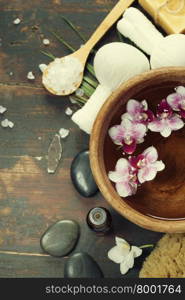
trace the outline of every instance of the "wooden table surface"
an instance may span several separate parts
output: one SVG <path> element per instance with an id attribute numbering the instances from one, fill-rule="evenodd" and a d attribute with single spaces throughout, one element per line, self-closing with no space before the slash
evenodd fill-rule
<path id="1" fill-rule="evenodd" d="M 50 32 L 50 30 L 58 31 L 77 48 L 81 45 L 81 42 L 61 18 L 61 14 L 70 19 L 82 32 L 88 38 L 110 9 L 118 1 L 94 0 L 34 0 L 30 1 L 20 0 L 9 1 L 0 0 L 0 36 L 1 40 L 0 53 L 0 105 L 7 107 L 6 117 L 15 123 L 14 129 L 0 127 L 0 245 L 0 277 L 63 277 L 63 268 L 66 258 L 55 258 L 44 254 L 39 246 L 40 237 L 47 227 L 58 220 L 65 219 L 74 219 L 80 224 L 81 232 L 80 239 L 73 253 L 80 251 L 85 251 L 94 257 L 104 272 L 105 277 L 120 277 L 119 266 L 107 259 L 107 252 L 114 244 L 115 235 L 123 237 L 132 243 L 138 245 L 149 243 L 154 243 L 160 238 L 161 234 L 142 229 L 126 220 L 108 206 L 100 193 L 91 198 L 83 198 L 73 187 L 70 177 L 70 165 L 75 155 L 80 151 L 88 148 L 89 136 L 79 130 L 65 113 L 65 109 L 70 105 L 69 99 L 51 96 L 43 88 L 41 82 L 41 74 L 38 68 L 39 63 L 47 63 L 51 60 L 42 54 L 41 50 L 49 51 L 57 56 L 67 55 L 68 50 L 57 41 Z M 114 228 L 111 234 L 99 237 L 87 227 L 85 220 L 87 212 L 93 207 L 101 205 L 108 208 L 112 213 Z M 69 128 L 71 133 L 69 137 L 62 142 L 64 151 L 57 172 L 53 175 L 47 173 L 47 162 L 46 157 L 49 145 L 52 139 L 61 127 Z M 141 257 L 137 262 L 136 268 L 128 273 L 127 277 L 136 277 L 143 261 Z M 114 28 L 105 37 L 101 43 L 106 43 L 109 39 L 118 40 Z M 35 81 L 28 81 L 27 76 L 28 71 L 33 71 L 36 77 Z M 47 47 L 42 44 L 43 37 L 50 39 L 51 44 Z M 13 21 L 18 17 L 23 21 L 18 25 L 14 25 Z M 36 160 L 41 156 L 42 160 Z"/>

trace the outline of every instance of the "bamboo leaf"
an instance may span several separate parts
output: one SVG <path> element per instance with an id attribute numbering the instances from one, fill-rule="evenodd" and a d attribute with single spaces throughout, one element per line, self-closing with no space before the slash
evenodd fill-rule
<path id="1" fill-rule="evenodd" d="M 98 86 L 98 82 L 94 80 L 87 76 L 84 76 L 83 79 L 85 81 L 91 85 L 92 87 L 96 88 Z"/>
<path id="2" fill-rule="evenodd" d="M 41 51 L 42 54 L 46 55 L 46 56 L 51 58 L 53 60 L 56 58 L 53 54 L 49 52 Z"/>
<path id="3" fill-rule="evenodd" d="M 86 67 L 89 72 L 90 73 L 96 78 L 93 66 L 89 63 L 88 64 L 87 62 Z"/>
<path id="4" fill-rule="evenodd" d="M 92 97 L 91 96 L 94 92 L 95 89 L 87 83 L 86 83 L 84 80 L 81 86 L 81 87 L 83 90 L 86 96 L 87 95 L 88 97 Z"/>
<path id="5" fill-rule="evenodd" d="M 62 18 L 69 26 L 82 40 L 82 41 L 86 42 L 86 39 L 83 35 L 76 27 L 71 21 L 66 18 L 67 17 L 62 16 Z"/>
<path id="6" fill-rule="evenodd" d="M 51 31 L 52 34 L 64 45 L 70 50 L 73 52 L 76 50 L 67 42 L 65 40 L 60 34 L 60 36 L 55 32 Z"/>

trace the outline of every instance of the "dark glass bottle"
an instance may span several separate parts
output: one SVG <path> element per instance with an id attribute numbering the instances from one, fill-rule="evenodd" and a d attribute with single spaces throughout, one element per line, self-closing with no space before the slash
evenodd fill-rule
<path id="1" fill-rule="evenodd" d="M 112 218 L 110 213 L 106 208 L 100 207 L 95 207 L 88 212 L 86 221 L 90 229 L 99 234 L 102 235 L 110 231 L 112 223 Z"/>

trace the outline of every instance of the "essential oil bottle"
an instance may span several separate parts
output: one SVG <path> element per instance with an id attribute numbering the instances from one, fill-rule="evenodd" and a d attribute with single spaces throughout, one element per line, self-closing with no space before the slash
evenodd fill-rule
<path id="1" fill-rule="evenodd" d="M 102 235 L 110 231 L 112 223 L 112 218 L 110 213 L 106 208 L 100 207 L 95 207 L 88 212 L 86 221 L 90 229 L 99 234 Z"/>

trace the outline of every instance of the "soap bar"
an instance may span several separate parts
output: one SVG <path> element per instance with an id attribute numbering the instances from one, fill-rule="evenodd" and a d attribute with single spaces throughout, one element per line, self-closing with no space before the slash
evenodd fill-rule
<path id="1" fill-rule="evenodd" d="M 172 0 L 168 1 L 160 0 L 139 0 L 139 4 L 153 17 L 155 22 L 161 26 L 166 32 L 168 34 L 180 33 L 184 33 L 185 35 L 185 1 L 183 0 Z"/>

